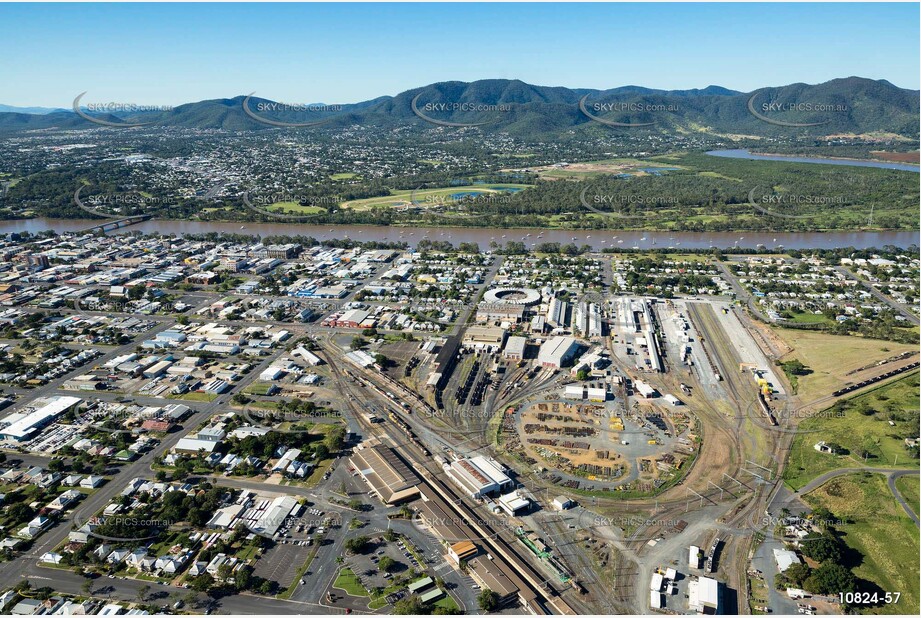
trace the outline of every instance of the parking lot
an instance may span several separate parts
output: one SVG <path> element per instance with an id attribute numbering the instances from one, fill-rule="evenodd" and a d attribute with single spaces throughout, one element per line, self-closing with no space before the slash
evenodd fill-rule
<path id="1" fill-rule="evenodd" d="M 303 565 L 313 548 L 309 546 L 303 546 L 279 543 L 269 550 L 256 562 L 255 575 L 271 580 L 277 581 L 282 589 L 287 588 L 293 581 L 297 570 Z"/>

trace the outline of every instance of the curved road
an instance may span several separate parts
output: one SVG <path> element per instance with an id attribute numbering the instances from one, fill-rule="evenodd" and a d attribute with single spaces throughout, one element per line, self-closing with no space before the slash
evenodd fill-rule
<path id="1" fill-rule="evenodd" d="M 879 473 L 887 475 L 888 485 L 895 498 L 916 525 L 921 527 L 921 519 L 904 499 L 895 484 L 897 479 L 903 476 L 921 474 L 921 470 L 911 470 L 892 468 L 862 467 L 849 467 L 829 471 L 817 477 L 790 495 L 785 502 L 788 503 L 797 498 L 814 490 L 836 477 L 863 472 Z"/>

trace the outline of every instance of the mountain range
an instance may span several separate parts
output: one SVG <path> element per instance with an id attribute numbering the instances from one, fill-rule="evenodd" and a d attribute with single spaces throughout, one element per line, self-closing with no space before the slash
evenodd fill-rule
<path id="1" fill-rule="evenodd" d="M 471 82 L 442 82 L 354 104 L 322 106 L 297 105 L 280 112 L 280 104 L 263 98 L 241 96 L 183 104 L 166 111 L 92 114 L 93 118 L 112 123 L 147 123 L 151 126 L 178 127 L 235 131 L 279 129 L 290 124 L 316 123 L 324 129 L 368 124 L 385 129 L 401 126 L 424 128 L 476 125 L 485 132 L 504 132 L 523 139 L 559 140 L 614 131 L 647 131 L 663 133 L 770 136 L 821 136 L 843 134 L 889 133 L 916 141 L 919 135 L 919 91 L 899 88 L 888 81 L 849 77 L 814 85 L 800 83 L 741 92 L 717 86 L 688 90 L 658 90 L 633 85 L 604 90 L 538 86 L 515 80 L 490 79 Z M 7 133 L 25 130 L 93 128 L 98 125 L 70 110 L 0 106 L 0 130 Z"/>

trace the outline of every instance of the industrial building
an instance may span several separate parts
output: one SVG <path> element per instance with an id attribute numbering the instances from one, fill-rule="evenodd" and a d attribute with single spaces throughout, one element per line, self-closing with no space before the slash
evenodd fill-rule
<path id="1" fill-rule="evenodd" d="M 568 326 L 567 316 L 568 312 L 568 303 L 554 296 L 549 302 L 546 314 L 546 323 L 552 327 L 557 328 Z"/>
<path id="2" fill-rule="evenodd" d="M 706 577 L 700 577 L 695 581 L 691 581 L 688 585 L 688 610 L 695 611 L 699 614 L 715 614 L 719 613 L 719 600 L 720 586 L 718 581 L 714 579 Z"/>
<path id="3" fill-rule="evenodd" d="M 634 389 L 637 394 L 642 397 L 647 399 L 655 397 L 658 394 L 655 388 L 646 383 L 641 380 L 634 380 Z"/>
<path id="4" fill-rule="evenodd" d="M 598 305 L 594 303 L 579 302 L 576 306 L 573 313 L 573 329 L 578 331 L 582 336 L 590 338 L 602 336 L 602 322 L 600 309 Z"/>
<path id="5" fill-rule="evenodd" d="M 627 298 L 620 298 L 616 303 L 614 325 L 622 334 L 629 353 L 635 353 L 641 356 L 641 360 L 637 360 L 637 367 L 644 371 L 663 372 L 664 368 L 656 339 L 655 319 L 649 301 Z"/>
<path id="6" fill-rule="evenodd" d="M 515 599 L 519 591 L 518 587 L 491 561 L 484 556 L 478 556 L 468 562 L 468 571 L 471 577 L 484 589 L 490 590 L 498 595 L 500 607 Z"/>
<path id="7" fill-rule="evenodd" d="M 558 369 L 570 364 L 577 354 L 579 346 L 575 338 L 570 336 L 551 337 L 545 342 L 541 346 L 538 356 L 537 363 L 546 368 Z"/>
<path id="8" fill-rule="evenodd" d="M 498 498 L 497 502 L 499 506 L 504 512 L 510 516 L 514 516 L 527 511 L 530 507 L 530 500 L 524 497 L 517 491 L 513 491 Z"/>
<path id="9" fill-rule="evenodd" d="M 587 400 L 595 402 L 603 402 L 607 400 L 608 393 L 605 387 L 587 387 L 582 384 L 576 384 L 574 385 L 565 385 L 564 390 L 563 397 L 567 399 L 578 400 Z"/>
<path id="10" fill-rule="evenodd" d="M 503 353 L 503 357 L 509 360 L 522 360 L 525 356 L 527 344 L 527 338 L 522 336 L 510 336 L 507 341 Z"/>
<path id="11" fill-rule="evenodd" d="M 778 567 L 778 571 L 782 573 L 795 564 L 800 564 L 801 560 L 794 551 L 783 549 L 774 548 L 773 551 L 774 557 Z"/>
<path id="12" fill-rule="evenodd" d="M 437 390 L 443 390 L 449 379 L 456 365 L 457 357 L 461 342 L 459 336 L 452 336 L 447 338 L 434 359 L 434 369 L 429 379 L 427 384 L 434 387 Z"/>
<path id="13" fill-rule="evenodd" d="M 566 510 L 575 506 L 574 502 L 568 498 L 564 496 L 558 496 L 552 500 L 552 505 L 556 510 L 561 511 Z"/>
<path id="14" fill-rule="evenodd" d="M 475 320 L 480 323 L 499 322 L 507 322 L 513 324 L 519 323 L 523 320 L 526 309 L 523 305 L 510 304 L 504 303 L 490 303 L 481 305 L 477 309 Z"/>
<path id="15" fill-rule="evenodd" d="M 420 481 L 416 473 L 401 460 L 391 448 L 379 445 L 359 447 L 351 458 L 350 463 L 386 505 L 393 505 L 416 497 L 419 493 L 418 486 Z"/>
<path id="16" fill-rule="evenodd" d="M 502 467 L 494 460 L 481 456 L 473 457 L 475 458 L 458 460 L 451 463 L 447 470 L 449 477 L 457 485 L 468 495 L 473 498 L 478 498 L 499 493 L 504 490 L 511 489 L 513 482 L 507 475 Z"/>
<path id="17" fill-rule="evenodd" d="M 701 564 L 702 554 L 701 549 L 697 546 L 691 545 L 689 548 L 689 554 L 688 567 L 694 569 L 699 569 Z"/>
<path id="18" fill-rule="evenodd" d="M 470 326 L 465 333 L 462 342 L 463 347 L 480 351 L 492 352 L 496 352 L 501 349 L 505 341 L 507 331 L 501 327 L 481 326 Z"/>

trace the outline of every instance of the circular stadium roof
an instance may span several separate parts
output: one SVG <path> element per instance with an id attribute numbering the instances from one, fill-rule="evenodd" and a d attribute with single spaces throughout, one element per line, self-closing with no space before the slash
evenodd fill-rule
<path id="1" fill-rule="evenodd" d="M 537 290 L 526 288 L 501 287 L 490 290 L 485 293 L 483 300 L 489 303 L 500 303 L 516 305 L 530 306 L 539 303 L 541 299 L 541 295 Z"/>

